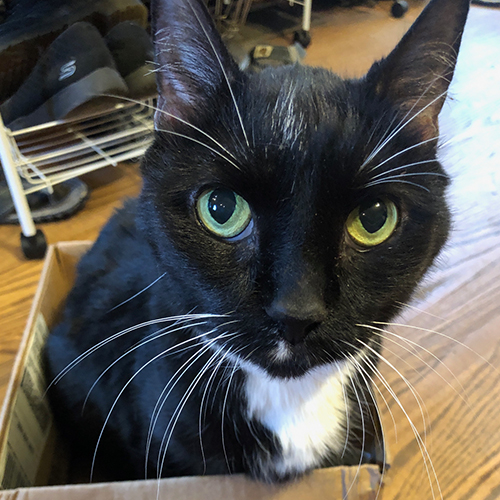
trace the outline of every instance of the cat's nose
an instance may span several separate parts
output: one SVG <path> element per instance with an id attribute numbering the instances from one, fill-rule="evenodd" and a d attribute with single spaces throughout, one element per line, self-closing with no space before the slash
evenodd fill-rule
<path id="1" fill-rule="evenodd" d="M 322 302 L 318 302 L 310 303 L 298 309 L 297 307 L 291 308 L 291 304 L 287 304 L 279 301 L 275 301 L 266 310 L 267 314 L 281 325 L 281 333 L 284 339 L 293 345 L 300 343 L 327 317 L 326 309 Z"/>

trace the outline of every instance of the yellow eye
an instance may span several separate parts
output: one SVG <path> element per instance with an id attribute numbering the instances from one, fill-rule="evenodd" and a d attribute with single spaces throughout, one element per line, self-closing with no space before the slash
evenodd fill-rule
<path id="1" fill-rule="evenodd" d="M 241 197 L 229 189 L 223 188 L 218 188 L 206 191 L 198 198 L 197 205 L 198 216 L 205 227 L 218 236 L 225 238 L 232 238 L 241 234 L 248 226 L 251 220 L 252 216 L 250 208 L 247 202 Z"/>
<path id="2" fill-rule="evenodd" d="M 387 240 L 393 233 L 398 223 L 398 212 L 395 205 L 390 200 L 384 199 L 372 199 L 364 202 L 351 212 L 347 220 L 346 227 L 349 234 L 356 243 L 365 247 L 372 247 L 380 244 Z"/>

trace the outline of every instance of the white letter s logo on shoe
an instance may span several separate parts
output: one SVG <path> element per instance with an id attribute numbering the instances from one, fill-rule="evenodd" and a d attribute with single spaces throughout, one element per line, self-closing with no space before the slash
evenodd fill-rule
<path id="1" fill-rule="evenodd" d="M 61 81 L 70 77 L 76 72 L 76 60 L 71 60 L 60 67 L 60 74 L 58 80 Z"/>

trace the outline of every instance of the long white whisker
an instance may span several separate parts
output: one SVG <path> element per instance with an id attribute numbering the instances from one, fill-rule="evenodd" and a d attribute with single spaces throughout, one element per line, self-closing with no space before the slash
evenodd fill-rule
<path id="1" fill-rule="evenodd" d="M 225 459 L 229 474 L 232 474 L 232 470 L 230 465 L 226 447 L 225 442 L 224 423 L 226 407 L 228 397 L 232 380 L 235 372 L 238 367 L 236 363 L 235 363 L 229 379 L 224 399 L 223 404 L 221 418 L 221 435 L 223 451 Z"/>
<path id="2" fill-rule="evenodd" d="M 362 446 L 360 456 L 360 458 L 355 476 L 344 496 L 344 499 L 347 499 L 351 490 L 356 482 L 357 478 L 359 474 L 365 450 L 366 438 L 366 429 L 365 425 L 364 412 L 362 406 L 361 401 L 359 397 L 355 382 L 350 374 L 348 374 L 351 384 L 357 400 L 360 411 L 361 422 L 362 432 Z"/>
<path id="3" fill-rule="evenodd" d="M 172 376 L 169 381 L 165 386 L 158 398 L 152 413 L 149 426 L 146 446 L 145 461 L 146 467 L 148 460 L 154 430 L 160 415 L 162 409 L 174 388 L 184 375 L 194 364 L 213 344 L 217 340 L 225 336 L 227 338 L 237 334 L 227 334 L 227 332 L 221 334 L 207 344 L 203 345 L 198 352 L 194 354 L 180 366 Z M 207 333 L 213 333 L 219 326 Z"/>
<path id="4" fill-rule="evenodd" d="M 225 156 L 215 149 L 205 143 L 194 138 L 171 130 L 161 129 L 157 129 L 158 131 L 181 137 L 196 143 L 210 150 L 233 166 L 238 170 L 242 170 L 234 162 Z"/>
<path id="5" fill-rule="evenodd" d="M 419 435 L 418 430 L 411 419 L 397 396 L 376 366 L 369 358 L 366 358 L 366 362 L 368 362 L 381 381 L 383 383 L 405 415 L 414 433 L 415 437 L 423 458 L 425 468 L 427 472 L 429 483 L 433 497 L 435 499 L 434 488 L 429 468 L 431 468 L 435 479 L 441 500 L 443 500 L 443 496 L 437 475 L 429 453 L 421 436 Z M 420 409 L 421 415 L 425 425 L 425 420 L 421 405 L 420 404 L 421 399 L 407 379 L 388 360 L 374 349 L 364 342 L 358 339 L 359 342 L 375 354 L 380 359 L 395 371 L 406 384 L 412 393 Z"/>
<path id="6" fill-rule="evenodd" d="M 444 318 L 441 317 L 431 313 L 423 309 L 421 309 L 411 304 L 399 301 L 396 301 L 398 304 L 406 308 L 408 308 L 416 311 L 420 313 L 423 313 L 431 317 L 444 321 Z"/>
<path id="7" fill-rule="evenodd" d="M 249 147 L 249 143 L 248 139 L 243 123 L 242 117 L 236 101 L 236 99 L 226 71 L 223 65 L 219 55 L 211 39 L 199 17 L 196 11 L 193 7 L 190 0 L 188 0 L 189 5 L 192 11 L 204 33 L 211 47 L 213 52 L 217 59 L 218 63 L 226 81 L 229 90 L 231 95 L 240 124 L 247 146 Z"/>
<path id="8" fill-rule="evenodd" d="M 339 365 L 337 365 L 338 372 L 340 376 L 344 402 L 345 407 L 346 421 L 346 438 L 344 444 L 343 450 L 342 451 L 341 458 L 343 458 L 345 454 L 347 449 L 350 431 L 350 416 L 349 405 L 347 399 L 347 395 L 345 385 L 344 377 L 341 369 Z"/>
<path id="9" fill-rule="evenodd" d="M 218 352 L 216 351 L 205 364 L 198 375 L 193 379 L 186 392 L 181 399 L 171 417 L 164 434 L 160 447 L 161 461 L 159 461 L 158 475 L 158 479 L 160 479 L 169 444 L 171 439 L 176 425 L 179 419 L 183 409 L 187 401 L 188 400 L 197 384 L 201 379 L 209 368 L 212 363 L 218 356 Z M 224 332 L 206 344 L 203 349 L 210 349 L 220 338 L 237 335 L 235 333 L 231 334 Z"/>
<path id="10" fill-rule="evenodd" d="M 166 272 L 165 272 L 151 283 L 140 291 L 138 292 L 128 299 L 118 304 L 108 311 L 108 313 L 113 311 L 118 308 L 129 302 L 150 288 L 155 284 L 168 273 Z"/>
<path id="11" fill-rule="evenodd" d="M 394 180 L 384 180 L 378 181 L 374 183 L 370 183 L 364 186 L 367 187 L 383 184 L 392 183 L 399 183 L 404 184 L 411 185 L 415 187 L 420 188 L 424 190 L 430 194 L 430 190 L 424 186 L 421 185 L 410 181 L 400 180 L 401 179 L 398 179 Z"/>
<path id="12" fill-rule="evenodd" d="M 159 450 L 159 456 L 157 470 L 157 500 L 159 500 L 160 486 L 160 481 L 166 457 L 168 446 L 176 424 L 188 399 L 201 379 L 209 368 L 217 353 L 214 353 L 205 364 L 197 375 L 190 384 L 186 392 L 181 399 L 172 415 L 164 433 Z M 162 451 L 163 445 L 170 426 L 171 426 L 171 430 L 163 452 Z M 204 345 L 204 349 L 210 347 Z M 171 422 L 175 417 L 175 422 Z"/>
<path id="13" fill-rule="evenodd" d="M 83 404 L 83 408 L 85 408 L 92 391 L 105 374 L 120 361 L 133 352 L 147 344 L 160 338 L 175 332 L 185 329 L 203 325 L 207 322 L 199 322 L 201 323 L 190 324 L 181 326 L 172 330 L 169 327 L 162 329 L 153 336 L 137 344 L 129 349 L 109 365 L 98 377 L 89 390 Z M 201 337 L 207 335 L 205 332 L 204 334 L 188 339 L 175 345 L 172 349 L 176 348 L 190 342 L 197 340 Z M 176 354 L 179 351 L 175 351 Z"/>
<path id="14" fill-rule="evenodd" d="M 438 331 L 415 326 L 411 325 L 397 323 L 393 323 L 373 321 L 374 324 L 378 324 L 386 326 L 393 326 L 411 328 L 421 331 L 438 335 L 442 337 L 452 341 L 468 350 L 477 356 L 486 363 L 499 374 L 500 372 L 494 365 L 481 355 L 473 349 L 466 345 L 465 343 L 461 342 L 454 338 L 443 333 Z M 448 320 L 445 324 L 449 322 Z"/>
<path id="15" fill-rule="evenodd" d="M 379 409 L 376 403 L 375 395 L 372 389 L 372 385 L 378 391 L 385 403 L 393 422 L 395 430 L 396 439 L 397 441 L 397 430 L 395 420 L 391 410 L 385 398 L 380 390 L 376 385 L 371 377 L 361 363 L 358 362 L 354 356 L 350 354 L 349 356 L 354 364 L 358 367 L 359 373 L 363 379 L 370 394 L 377 414 L 378 420 L 380 423 L 382 436 L 380 436 L 380 440 L 385 456 L 384 430 L 383 423 Z M 382 472 L 378 491 L 375 500 L 379 497 L 386 471 L 386 461 L 384 455 L 383 459 Z M 375 430 L 376 426 L 374 426 Z"/>
<path id="16" fill-rule="evenodd" d="M 426 93 L 430 89 L 437 79 L 436 78 L 429 86 L 414 104 L 411 108 L 407 113 L 403 119 L 403 123 L 396 128 L 384 141 L 383 143 L 370 154 L 368 159 L 364 162 L 360 169 L 364 168 L 368 162 L 378 154 L 396 135 L 410 123 L 431 106 L 436 102 L 447 94 L 447 90 L 439 95 L 426 105 L 410 118 L 408 120 L 404 121 L 410 114 Z"/>
<path id="17" fill-rule="evenodd" d="M 434 163 L 436 162 L 435 158 L 430 160 L 425 160 L 411 163 L 391 169 L 385 172 L 380 173 L 370 178 L 370 182 L 375 180 L 378 178 L 382 177 L 387 176 L 401 170 L 403 170 L 409 167 L 421 165 L 422 164 Z"/>
<path id="18" fill-rule="evenodd" d="M 134 374 L 125 384 L 115 399 L 107 415 L 102 427 L 98 438 L 93 456 L 90 475 L 90 482 L 92 482 L 93 472 L 94 472 L 95 462 L 99 445 L 106 426 L 117 403 L 119 399 L 126 389 L 135 378 L 148 366 L 155 361 L 161 358 L 175 347 L 171 347 L 163 351 L 158 354 L 152 358 L 147 362 L 140 367 Z"/>
<path id="19" fill-rule="evenodd" d="M 379 163 L 370 169 L 370 171 L 374 171 L 395 158 L 411 150 L 427 143 L 430 142 L 439 140 L 440 136 L 439 135 L 426 140 L 425 140 L 403 149 L 394 154 L 388 158 Z M 363 164 L 366 165 L 366 162 Z"/>
<path id="20" fill-rule="evenodd" d="M 117 99 L 141 105 L 149 109 L 151 109 L 164 115 L 174 119 L 198 132 L 206 137 L 218 146 L 222 150 L 236 161 L 237 161 L 236 157 L 219 142 L 215 139 L 209 134 L 201 129 L 181 118 L 161 109 L 156 106 L 151 105 L 145 102 L 130 98 L 122 96 L 110 94 L 102 94 L 103 96 Z"/>
<path id="21" fill-rule="evenodd" d="M 172 375 L 160 394 L 155 405 L 152 412 L 148 431 L 145 455 L 145 479 L 147 479 L 147 466 L 155 427 L 162 409 L 168 398 L 174 388 L 184 375 L 194 364 L 210 347 L 202 344 L 199 350 L 183 363 L 179 369 Z M 212 334 L 215 329 L 208 332 Z M 168 389 L 168 394 L 164 394 Z M 161 452 L 161 448 L 160 446 L 159 455 Z"/>
<path id="22" fill-rule="evenodd" d="M 430 176 L 436 177 L 447 178 L 447 175 L 441 173 L 433 172 L 413 172 L 415 173 L 407 172 L 409 173 L 404 173 L 391 176 L 384 177 L 378 180 L 372 182 L 372 181 L 368 182 L 364 187 L 370 187 L 381 184 L 388 183 L 392 181 L 398 181 L 404 178 L 411 178 L 417 176 Z"/>
<path id="23" fill-rule="evenodd" d="M 226 315 L 202 314 L 189 314 L 187 315 L 183 315 L 160 318 L 144 322 L 125 329 L 102 340 L 78 356 L 64 368 L 60 372 L 49 384 L 44 394 L 45 395 L 51 387 L 59 382 L 68 372 L 85 359 L 103 346 L 135 330 L 160 323 L 181 321 L 195 319 L 193 320 L 226 317 Z"/>
<path id="24" fill-rule="evenodd" d="M 434 372 L 449 386 L 450 386 L 463 401 L 470 408 L 468 401 L 436 370 L 428 363 L 409 349 L 400 344 L 394 340 L 386 337 L 381 333 L 384 333 L 393 336 L 404 342 L 422 350 L 428 354 L 444 367 L 451 375 L 459 385 L 463 393 L 467 393 L 466 392 L 464 387 L 449 367 L 436 355 L 416 342 L 401 336 L 393 332 L 373 326 L 361 324 L 355 326 L 358 326 L 370 329 L 375 334 L 386 340 L 394 343 L 408 352 L 414 355 L 429 368 Z M 393 354 L 397 356 L 394 352 Z"/>
<path id="25" fill-rule="evenodd" d="M 223 354 L 215 368 L 212 372 L 205 386 L 205 387 L 200 404 L 199 425 L 199 435 L 200 445 L 204 467 L 204 470 L 202 475 L 206 475 L 207 468 L 206 459 L 204 450 L 202 434 L 203 434 L 203 419 L 206 418 L 206 412 L 207 404 L 205 404 L 209 398 L 207 396 L 212 385 L 214 379 L 226 357 L 229 351 L 224 352 L 224 348 L 220 347 L 216 353 L 218 356 L 222 351 Z M 205 405 L 205 411 L 202 409 Z"/>

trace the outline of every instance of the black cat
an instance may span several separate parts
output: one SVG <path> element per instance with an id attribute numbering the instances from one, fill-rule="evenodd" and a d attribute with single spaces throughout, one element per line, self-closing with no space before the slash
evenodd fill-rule
<path id="1" fill-rule="evenodd" d="M 91 251 L 83 259 L 60 325 L 51 334 L 47 348 L 50 376 L 56 379 L 49 392 L 60 427 L 78 457 L 109 479 L 244 472 L 268 482 L 295 478 L 316 467 L 382 460 L 383 446 L 371 384 L 381 344 L 370 325 L 390 320 L 410 296 L 448 237 L 449 215 L 444 195 L 448 179 L 437 159 L 438 117 L 451 79 L 469 6 L 469 0 L 433 0 L 390 56 L 373 66 L 364 79 L 346 81 L 323 69 L 295 66 L 267 69 L 258 74 L 243 74 L 228 54 L 201 0 L 157 0 L 152 7 L 159 93 L 155 140 L 142 161 L 144 183 L 140 199 L 128 203 L 108 223 Z"/>

